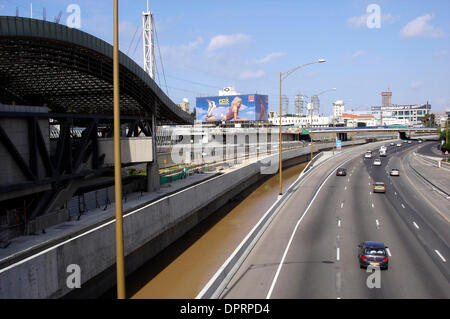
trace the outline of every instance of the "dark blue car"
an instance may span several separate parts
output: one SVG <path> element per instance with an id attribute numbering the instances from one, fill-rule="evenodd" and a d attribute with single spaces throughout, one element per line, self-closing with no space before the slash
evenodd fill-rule
<path id="1" fill-rule="evenodd" d="M 381 242 L 367 241 L 358 245 L 359 249 L 358 257 L 360 266 L 360 268 L 367 268 L 369 265 L 377 267 L 381 269 L 388 269 L 389 258 L 386 249 L 387 247 Z"/>

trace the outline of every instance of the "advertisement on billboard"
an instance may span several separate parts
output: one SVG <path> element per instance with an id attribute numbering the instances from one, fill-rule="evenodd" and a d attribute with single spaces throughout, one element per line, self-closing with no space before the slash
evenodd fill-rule
<path id="1" fill-rule="evenodd" d="M 250 94 L 246 95 L 219 96 L 207 97 L 200 97 L 196 98 L 196 120 L 203 122 L 240 121 L 268 121 L 268 95 Z"/>

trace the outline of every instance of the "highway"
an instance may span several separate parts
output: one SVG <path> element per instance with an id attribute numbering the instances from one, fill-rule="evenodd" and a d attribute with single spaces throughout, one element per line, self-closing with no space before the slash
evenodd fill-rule
<path id="1" fill-rule="evenodd" d="M 372 159 L 364 159 L 362 152 L 330 159 L 314 171 L 289 200 L 274 219 L 222 293 L 220 298 L 273 298 L 277 299 L 326 298 L 450 298 L 450 270 L 449 266 L 450 250 L 450 237 L 448 216 L 441 206 L 436 205 L 425 195 L 422 183 L 408 167 L 412 150 L 417 149 L 417 142 L 399 147 L 389 145 L 387 157 L 382 157 L 382 166 L 373 166 L 373 159 L 378 157 L 378 151 L 374 150 Z M 389 269 L 381 271 L 380 288 L 368 288 L 367 280 L 371 273 L 359 267 L 357 256 L 358 244 L 368 240 L 385 242 L 390 256 Z M 383 181 L 387 186 L 386 194 L 372 192 L 374 181 Z M 347 167 L 347 176 L 335 176 L 336 167 Z M 392 168 L 400 168 L 400 176 L 389 176 L 388 171 Z"/>

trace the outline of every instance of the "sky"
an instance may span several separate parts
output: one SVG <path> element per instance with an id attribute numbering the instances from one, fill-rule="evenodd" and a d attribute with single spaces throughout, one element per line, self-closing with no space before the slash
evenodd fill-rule
<path id="1" fill-rule="evenodd" d="M 193 0 L 150 0 L 150 9 L 154 15 L 157 39 L 155 50 L 157 65 L 156 82 L 176 104 L 187 98 L 193 107 L 197 96 L 214 96 L 225 86 L 234 86 L 239 93 L 246 94 L 256 93 L 269 95 L 269 111 L 279 111 L 280 73 L 325 58 L 325 63 L 307 65 L 290 74 L 282 83 L 282 93 L 290 98 L 289 111 L 294 113 L 294 96 L 300 92 L 308 96 L 333 88 L 337 89 L 320 96 L 320 114 L 330 115 L 333 101 L 343 100 L 349 109 L 364 110 L 381 103 L 381 92 L 391 88 L 393 104 L 423 104 L 429 101 L 434 112 L 442 112 L 450 107 L 450 1 L 446 0 L 339 0 L 244 0 L 237 1 Z M 21 17 L 30 17 L 30 2 L 33 7 L 33 18 L 42 19 L 45 6 L 47 20 L 52 21 L 62 11 L 60 23 L 65 25 L 71 12 L 65 12 L 70 4 L 78 4 L 81 10 L 81 29 L 112 44 L 113 36 L 113 0 L 69 0 L 0 0 L 0 15 L 16 15 L 16 7 Z M 146 10 L 146 0 L 119 0 L 120 49 L 143 67 L 142 30 L 142 11 Z M 376 25 L 376 10 L 371 9 L 375 3 L 379 9 L 380 24 Z"/>

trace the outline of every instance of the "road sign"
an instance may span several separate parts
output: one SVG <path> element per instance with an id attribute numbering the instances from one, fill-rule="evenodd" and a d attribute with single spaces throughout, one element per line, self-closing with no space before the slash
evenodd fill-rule
<path id="1" fill-rule="evenodd" d="M 336 150 L 341 150 L 342 146 L 342 141 L 340 140 L 336 140 Z"/>
<path id="2" fill-rule="evenodd" d="M 302 130 L 302 134 L 309 134 L 309 131 L 307 130 Z"/>

